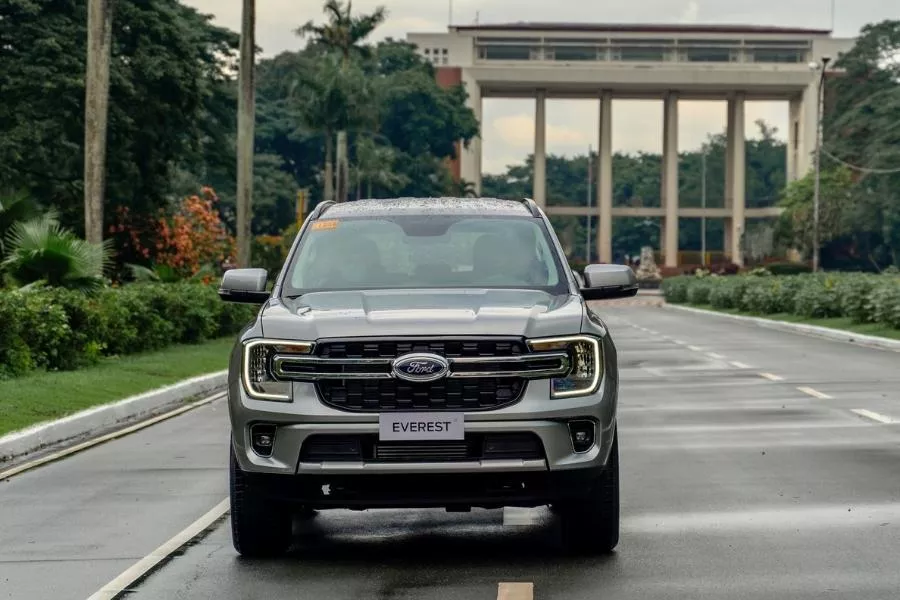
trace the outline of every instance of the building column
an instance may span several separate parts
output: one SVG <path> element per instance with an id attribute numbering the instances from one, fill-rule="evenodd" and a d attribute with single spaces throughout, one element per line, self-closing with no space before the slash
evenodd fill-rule
<path id="1" fill-rule="evenodd" d="M 473 184 L 477 195 L 480 196 L 482 191 L 482 124 L 483 102 L 479 82 L 463 71 L 463 82 L 468 95 L 466 104 L 473 112 L 479 125 L 479 134 L 470 141 L 468 148 L 463 147 L 461 152 L 460 177 L 464 180 Z"/>
<path id="2" fill-rule="evenodd" d="M 662 200 L 665 211 L 664 225 L 661 230 L 665 267 L 678 267 L 678 208 L 679 204 L 678 187 L 679 164 L 678 145 L 678 97 L 676 93 L 671 92 L 666 95 L 664 101 L 662 191 Z"/>
<path id="3" fill-rule="evenodd" d="M 599 210 L 599 221 L 597 233 L 597 245 L 600 263 L 612 263 L 612 208 L 613 202 L 612 157 L 612 94 L 608 91 L 603 91 L 600 96 L 599 141 L 597 179 L 597 199 Z"/>
<path id="4" fill-rule="evenodd" d="M 745 210 L 746 206 L 745 189 L 746 168 L 745 147 L 745 101 L 743 93 L 739 93 L 728 99 L 728 120 L 726 137 L 727 141 L 726 156 L 726 208 L 730 209 L 731 218 L 726 219 L 725 236 L 726 252 L 730 253 L 732 262 L 742 266 L 741 238 L 745 228 Z"/>
<path id="5" fill-rule="evenodd" d="M 546 90 L 538 90 L 535 99 L 535 119 L 533 181 L 533 199 L 538 206 L 546 207 Z"/>
<path id="6" fill-rule="evenodd" d="M 789 99 L 789 110 L 788 141 L 786 155 L 786 184 L 801 178 L 798 168 L 799 164 L 800 144 L 802 126 L 801 122 L 802 114 L 802 96 L 796 96 Z"/>

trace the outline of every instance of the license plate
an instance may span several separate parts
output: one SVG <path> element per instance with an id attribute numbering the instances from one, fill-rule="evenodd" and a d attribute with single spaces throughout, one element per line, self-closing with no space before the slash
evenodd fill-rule
<path id="1" fill-rule="evenodd" d="M 441 440 L 465 440 L 464 415 L 461 413 L 382 413 L 379 418 L 379 440 L 384 441 Z"/>

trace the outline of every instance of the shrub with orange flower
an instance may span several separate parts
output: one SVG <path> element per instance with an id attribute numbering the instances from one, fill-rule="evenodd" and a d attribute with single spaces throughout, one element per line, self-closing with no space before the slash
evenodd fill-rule
<path id="1" fill-rule="evenodd" d="M 212 268 L 218 271 L 219 266 L 232 258 L 235 253 L 235 240 L 228 232 L 222 220 L 217 206 L 218 198 L 212 188 L 204 187 L 199 195 L 190 196 L 184 199 L 174 214 L 161 216 L 158 222 L 158 237 L 156 241 L 156 264 L 168 267 L 185 278 L 192 277 L 205 268 Z"/>

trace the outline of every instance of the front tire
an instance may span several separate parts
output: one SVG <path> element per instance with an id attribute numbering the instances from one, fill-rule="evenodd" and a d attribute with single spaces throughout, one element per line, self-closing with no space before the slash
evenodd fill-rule
<path id="1" fill-rule="evenodd" d="M 281 555 L 291 546 L 292 520 L 290 510 L 286 505 L 264 498 L 251 486 L 246 473 L 240 469 L 232 445 L 230 451 L 230 491 L 232 539 L 235 550 L 244 557 L 269 557 Z"/>
<path id="2" fill-rule="evenodd" d="M 618 545 L 620 524 L 618 436 L 615 434 L 608 463 L 602 475 L 595 483 L 585 497 L 555 507 L 561 521 L 563 542 L 566 549 L 578 554 L 603 554 L 611 552 Z"/>

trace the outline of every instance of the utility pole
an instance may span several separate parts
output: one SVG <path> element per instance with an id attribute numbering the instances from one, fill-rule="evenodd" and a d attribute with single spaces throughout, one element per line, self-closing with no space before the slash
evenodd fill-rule
<path id="1" fill-rule="evenodd" d="M 109 89 L 110 55 L 112 35 L 113 0 L 89 0 L 88 9 L 86 70 L 85 79 L 84 190 L 85 239 L 91 243 L 98 244 L 102 242 L 104 217 Z"/>
<path id="2" fill-rule="evenodd" d="M 707 145 L 704 143 L 702 150 L 701 200 L 701 207 L 704 209 L 701 217 L 701 251 L 702 257 L 701 261 L 703 266 L 707 265 L 706 236 L 707 231 L 705 210 L 707 206 Z"/>
<path id="3" fill-rule="evenodd" d="M 251 267 L 251 231 L 252 209 L 254 143 L 255 97 L 255 0 L 243 0 L 242 24 L 240 42 L 237 154 L 237 266 L 243 268 Z"/>
<path id="4" fill-rule="evenodd" d="M 824 108 L 824 83 L 827 64 L 831 61 L 829 57 L 822 57 L 821 62 L 821 71 L 819 80 L 816 125 L 816 145 L 814 161 L 814 207 L 813 230 L 813 272 L 819 272 L 820 254 L 819 232 L 820 224 L 820 181 L 821 151 L 823 132 L 823 125 L 822 120 Z"/>
<path id="5" fill-rule="evenodd" d="M 587 220 L 586 247 L 586 262 L 590 264 L 591 258 L 592 217 L 589 210 L 592 204 L 592 149 L 590 145 L 589 145 L 587 157 L 587 185 L 586 204 L 588 209 Z"/>

